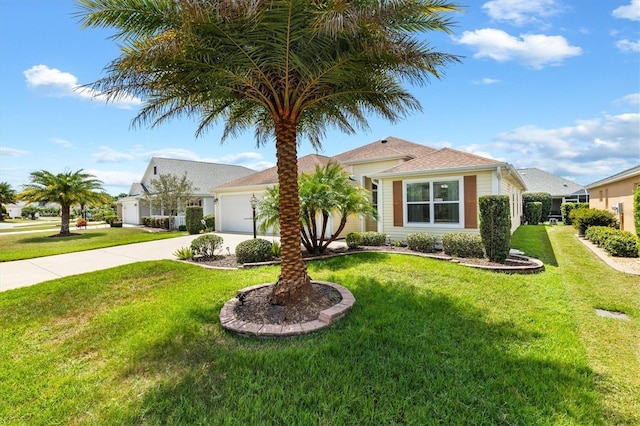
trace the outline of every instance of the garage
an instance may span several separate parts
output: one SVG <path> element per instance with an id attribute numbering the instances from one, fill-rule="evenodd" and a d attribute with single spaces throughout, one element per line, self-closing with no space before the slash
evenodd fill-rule
<path id="1" fill-rule="evenodd" d="M 219 194 L 220 216 L 220 232 L 237 232 L 250 234 L 253 232 L 252 219 L 252 212 L 249 200 L 252 194 Z"/>

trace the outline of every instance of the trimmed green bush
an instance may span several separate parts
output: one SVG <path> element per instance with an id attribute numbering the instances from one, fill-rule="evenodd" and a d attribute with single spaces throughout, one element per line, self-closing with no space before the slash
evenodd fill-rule
<path id="1" fill-rule="evenodd" d="M 524 193 L 522 197 L 524 206 L 526 211 L 526 204 L 534 202 L 539 202 L 542 204 L 541 209 L 541 216 L 540 221 L 547 221 L 549 216 L 551 212 L 552 204 L 552 197 L 550 193 L 544 192 L 532 192 L 530 193 Z"/>
<path id="2" fill-rule="evenodd" d="M 415 251 L 429 253 L 434 251 L 437 238 L 433 235 L 425 233 L 411 233 L 406 236 L 407 240 L 407 244 L 408 248 Z"/>
<path id="3" fill-rule="evenodd" d="M 271 242 L 264 239 L 257 238 L 244 241 L 237 245 L 235 252 L 237 261 L 242 264 L 247 263 L 263 262 L 271 260 L 273 256 L 273 248 Z"/>
<path id="4" fill-rule="evenodd" d="M 381 246 L 385 245 L 386 241 L 387 234 L 385 233 L 370 231 L 361 233 L 362 241 L 361 245 L 366 246 Z"/>
<path id="5" fill-rule="evenodd" d="M 123 222 L 121 221 L 113 221 L 110 223 L 110 227 L 117 228 L 122 228 L 123 226 Z"/>
<path id="6" fill-rule="evenodd" d="M 223 238 L 217 235 L 213 234 L 205 234 L 194 239 L 191 243 L 190 247 L 193 251 L 194 256 L 200 256 L 204 257 L 209 258 L 213 257 L 219 254 L 222 248 Z"/>
<path id="7" fill-rule="evenodd" d="M 634 220 L 635 230 L 638 237 L 640 237 L 640 187 L 638 187 L 635 192 L 634 195 L 634 204 L 633 208 L 634 214 Z M 640 244 L 640 239 L 639 242 Z"/>
<path id="8" fill-rule="evenodd" d="M 205 220 L 207 229 L 210 233 L 211 232 L 215 231 L 215 215 L 206 215 L 202 218 Z"/>
<path id="9" fill-rule="evenodd" d="M 565 225 L 572 225 L 572 221 L 570 215 L 571 211 L 582 208 L 589 209 L 589 203 L 582 203 L 568 202 L 566 203 L 562 203 L 560 208 L 562 217 L 562 220 Z"/>
<path id="10" fill-rule="evenodd" d="M 638 252 L 637 237 L 632 233 L 628 231 L 617 231 L 608 236 L 602 247 L 612 256 L 617 257 L 638 257 Z"/>
<path id="11" fill-rule="evenodd" d="M 536 201 L 534 202 L 530 202 L 526 203 L 524 211 L 525 217 L 526 222 L 530 225 L 536 225 L 540 223 L 542 219 L 542 209 L 543 203 Z"/>
<path id="12" fill-rule="evenodd" d="M 611 212 L 607 210 L 584 208 L 572 209 L 569 216 L 573 225 L 578 231 L 578 235 L 584 235 L 587 229 L 592 226 L 603 226 L 615 228 L 618 228 L 618 221 L 616 216 Z"/>
<path id="13" fill-rule="evenodd" d="M 203 215 L 203 208 L 200 206 L 187 206 L 185 210 L 185 216 L 187 231 L 190 235 L 198 234 L 202 231 L 203 227 L 202 223 Z"/>
<path id="14" fill-rule="evenodd" d="M 509 255 L 511 236 L 511 222 L 509 206 L 510 204 L 509 196 L 502 195 L 479 196 L 480 220 L 480 233 L 486 255 L 491 261 L 500 262 L 504 262 Z"/>
<path id="15" fill-rule="evenodd" d="M 484 249 L 481 236 L 476 234 L 466 233 L 453 233 L 441 235 L 441 239 L 444 253 L 453 256 L 465 258 L 484 258 Z"/>
<path id="16" fill-rule="evenodd" d="M 590 226 L 585 232 L 585 238 L 598 246 L 602 246 L 605 242 L 608 237 L 618 231 L 614 228 L 603 226 Z"/>
<path id="17" fill-rule="evenodd" d="M 362 245 L 363 238 L 362 237 L 362 233 L 358 232 L 350 232 L 346 237 L 345 241 L 349 249 L 354 249 L 361 245 Z"/>

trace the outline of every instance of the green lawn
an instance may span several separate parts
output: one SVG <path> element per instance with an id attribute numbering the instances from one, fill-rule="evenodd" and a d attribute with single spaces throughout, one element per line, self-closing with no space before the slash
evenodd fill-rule
<path id="1" fill-rule="evenodd" d="M 367 253 L 309 263 L 311 277 L 343 284 L 357 297 L 353 311 L 331 328 L 312 335 L 281 340 L 258 340 L 224 333 L 218 321 L 219 309 L 239 288 L 277 279 L 278 266 L 236 271 L 209 270 L 173 261 L 145 262 L 77 276 L 0 293 L 0 418 L 7 424 L 198 424 L 259 425 L 522 424 L 640 424 L 640 362 L 637 354 L 640 331 L 640 292 L 638 279 L 609 269 L 577 241 L 571 228 L 522 227 L 514 237 L 513 246 L 536 253 L 548 264 L 544 273 L 533 275 L 504 275 L 414 256 Z M 627 322 L 594 316 L 594 307 L 623 311 L 633 319 Z"/>
<path id="2" fill-rule="evenodd" d="M 72 231 L 80 235 L 69 237 L 52 237 L 55 233 L 40 232 L 36 233 L 24 233 L 5 235 L 0 235 L 0 262 L 25 259 L 94 249 L 174 237 L 188 234 L 184 232 L 162 232 L 152 233 L 140 228 L 103 228 L 91 229 Z"/>

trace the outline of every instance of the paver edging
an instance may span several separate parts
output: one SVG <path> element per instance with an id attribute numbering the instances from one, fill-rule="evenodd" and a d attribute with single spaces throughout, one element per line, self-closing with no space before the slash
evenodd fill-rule
<path id="1" fill-rule="evenodd" d="M 237 319 L 235 315 L 235 309 L 240 302 L 237 296 L 226 302 L 220 312 L 220 319 L 221 325 L 224 329 L 237 334 L 246 336 L 267 337 L 284 337 L 300 335 L 311 333 L 328 327 L 343 318 L 353 307 L 355 303 L 355 298 L 351 292 L 343 286 L 337 284 L 324 281 L 313 280 L 312 283 L 329 286 L 338 291 L 342 297 L 340 301 L 334 305 L 320 312 L 317 319 L 303 323 L 286 325 L 253 323 Z M 273 285 L 273 283 L 265 283 L 252 286 L 238 290 L 237 295 L 244 294 L 260 288 Z"/>

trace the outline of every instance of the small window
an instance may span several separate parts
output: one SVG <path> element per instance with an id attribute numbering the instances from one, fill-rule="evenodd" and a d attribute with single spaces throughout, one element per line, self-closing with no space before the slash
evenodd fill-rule
<path id="1" fill-rule="evenodd" d="M 154 166 L 153 169 L 153 174 L 156 175 L 157 175 L 157 166 Z"/>

